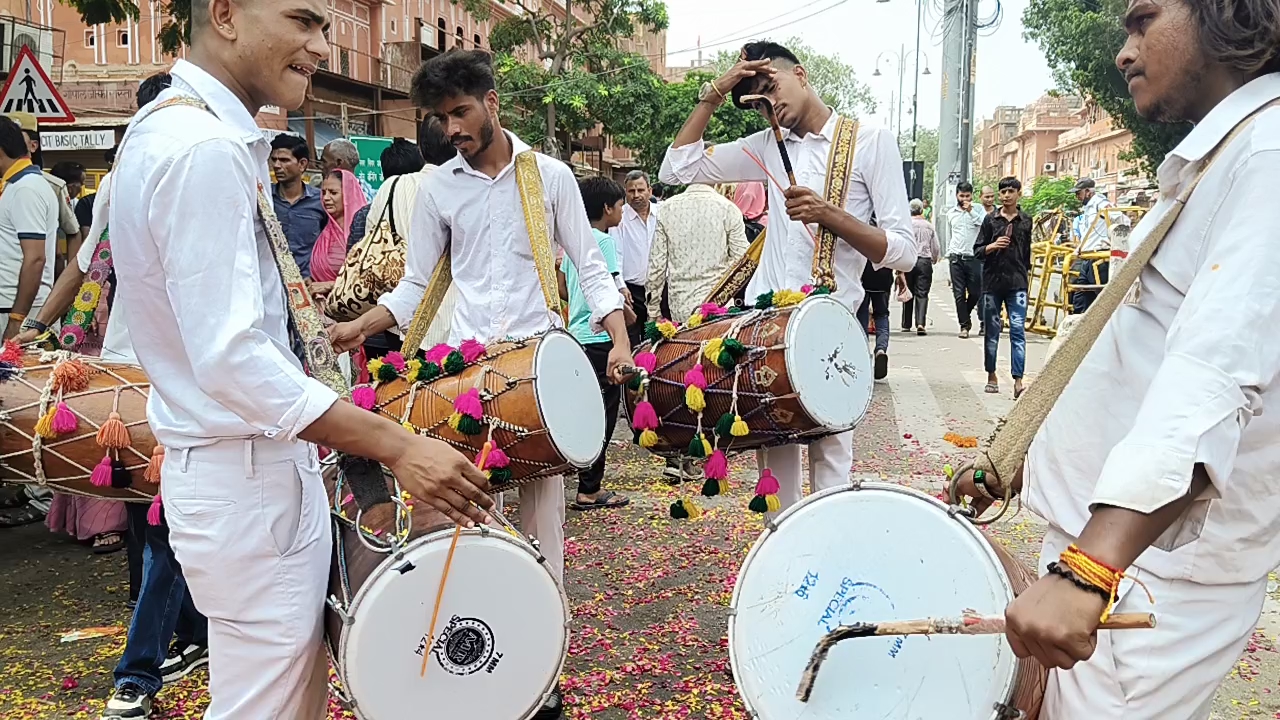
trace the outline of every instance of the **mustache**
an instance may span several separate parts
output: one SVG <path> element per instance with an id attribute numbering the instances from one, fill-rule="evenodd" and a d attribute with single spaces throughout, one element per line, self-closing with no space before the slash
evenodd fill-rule
<path id="1" fill-rule="evenodd" d="M 1129 82 L 1136 77 L 1144 75 L 1144 71 L 1141 69 L 1131 69 L 1124 74 L 1125 81 Z"/>
<path id="2" fill-rule="evenodd" d="M 451 144 L 457 145 L 458 144 L 464 142 L 472 141 L 474 139 L 471 136 L 458 134 L 451 137 L 450 140 Z"/>

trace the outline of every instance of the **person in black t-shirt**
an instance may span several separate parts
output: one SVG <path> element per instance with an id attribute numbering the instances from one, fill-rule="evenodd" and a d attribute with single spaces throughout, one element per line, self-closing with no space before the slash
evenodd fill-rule
<path id="1" fill-rule="evenodd" d="M 985 217 L 975 245 L 975 256 L 983 260 L 983 313 L 985 317 L 985 369 L 988 374 L 987 393 L 999 393 L 996 363 L 1000 336 L 1003 328 L 1001 308 L 1007 311 L 1010 324 L 1011 360 L 1015 399 L 1022 394 L 1025 363 L 1025 324 L 1031 252 L 1032 218 L 1019 207 L 1022 185 L 1016 178 L 1006 177 L 999 182 L 999 209 Z"/>

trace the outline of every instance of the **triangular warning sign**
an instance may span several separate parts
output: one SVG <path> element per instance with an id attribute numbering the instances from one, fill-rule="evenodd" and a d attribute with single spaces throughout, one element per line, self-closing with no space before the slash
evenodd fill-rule
<path id="1" fill-rule="evenodd" d="M 23 45 L 0 95 L 0 114 L 22 112 L 34 115 L 40 123 L 71 123 L 75 121 L 74 116 L 31 50 L 29 46 Z"/>

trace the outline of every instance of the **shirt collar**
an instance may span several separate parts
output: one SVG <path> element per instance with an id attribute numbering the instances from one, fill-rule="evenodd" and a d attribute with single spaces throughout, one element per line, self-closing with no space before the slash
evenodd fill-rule
<path id="1" fill-rule="evenodd" d="M 516 156 L 523 152 L 531 150 L 530 146 L 512 133 L 504 129 L 503 132 L 512 144 L 512 156 L 510 161 L 493 179 L 481 172 L 475 170 L 460 153 L 451 161 L 454 174 L 463 173 L 475 176 L 495 183 L 513 170 Z"/>
<path id="2" fill-rule="evenodd" d="M 816 136 L 834 142 L 836 126 L 839 119 L 839 115 L 834 109 L 828 106 L 828 110 L 831 110 L 830 115 L 824 125 Z M 799 142 L 806 138 L 800 137 L 790 129 L 784 128 L 783 133 L 784 140 L 793 140 Z"/>
<path id="3" fill-rule="evenodd" d="M 248 144 L 266 141 L 253 116 L 239 99 L 222 83 L 202 68 L 186 60 L 178 60 L 170 72 L 173 78 L 173 86 L 180 91 L 194 95 L 204 102 L 219 119 L 229 124 L 242 133 L 244 141 Z"/>
<path id="4" fill-rule="evenodd" d="M 1266 104 L 1280 97 L 1280 73 L 1271 73 L 1257 78 L 1238 89 L 1217 105 L 1206 116 L 1170 154 L 1188 162 L 1193 162 L 1204 159 L 1242 120 Z"/>
<path id="5" fill-rule="evenodd" d="M 36 172 L 40 172 L 39 168 L 33 165 L 29 158 L 20 158 L 13 163 L 9 169 L 3 174 L 2 179 L 4 183 L 9 184 L 16 182 L 18 179 L 29 173 L 24 171 L 34 170 Z"/>
<path id="6" fill-rule="evenodd" d="M 688 193 L 692 192 L 695 193 L 716 193 L 716 190 L 710 186 L 701 184 L 694 184 L 687 187 L 685 192 Z"/>
<path id="7" fill-rule="evenodd" d="M 644 223 L 649 222 L 656 222 L 653 203 L 651 203 L 648 221 L 642 220 L 638 212 L 629 203 L 624 204 L 623 215 L 623 224 L 638 222 Z M 697 185 L 691 185 L 686 191 L 693 189 Z"/>

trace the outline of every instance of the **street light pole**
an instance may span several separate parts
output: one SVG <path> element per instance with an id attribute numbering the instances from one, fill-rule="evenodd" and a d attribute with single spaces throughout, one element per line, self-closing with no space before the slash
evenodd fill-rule
<path id="1" fill-rule="evenodd" d="M 905 43 L 900 48 L 900 52 L 898 56 L 899 85 L 898 90 L 898 105 L 897 114 L 898 120 L 895 132 L 895 143 L 901 138 L 902 121 L 903 89 L 904 83 L 905 61 Z"/>
<path id="2" fill-rule="evenodd" d="M 923 4 L 923 0 L 917 0 L 917 27 L 915 53 L 915 87 L 913 93 L 913 117 L 911 163 L 912 183 L 914 187 L 916 169 L 915 165 L 918 134 L 918 98 L 920 71 L 919 67 Z"/>

